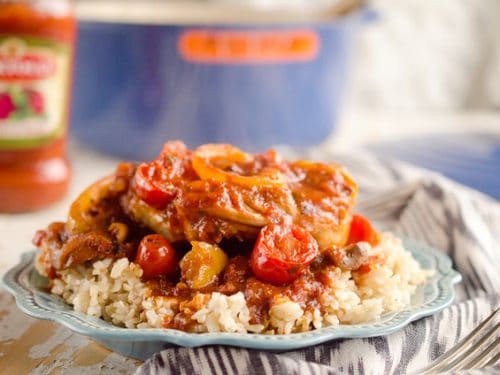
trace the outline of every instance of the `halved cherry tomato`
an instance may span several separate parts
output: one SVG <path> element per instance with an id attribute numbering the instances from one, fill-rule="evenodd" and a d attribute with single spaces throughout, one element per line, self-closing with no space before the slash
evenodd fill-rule
<path id="1" fill-rule="evenodd" d="M 176 251 L 169 242 L 169 241 L 159 234 L 152 234 L 144 237 L 141 241 L 139 245 L 135 260 L 135 263 L 139 264 L 143 271 L 143 280 L 151 279 L 163 275 L 170 276 L 174 274 L 178 263 Z"/>
<path id="2" fill-rule="evenodd" d="M 311 234 L 299 227 L 294 225 L 281 225 L 271 224 L 262 228 L 258 237 L 250 258 L 250 265 L 253 272 L 257 278 L 263 281 L 278 285 L 288 283 L 294 280 L 302 273 L 306 270 L 309 265 L 319 254 L 318 244 Z"/>
<path id="3" fill-rule="evenodd" d="M 372 270 L 372 266 L 369 264 L 364 264 L 359 267 L 357 271 L 362 274 L 364 274 L 368 273 Z"/>
<path id="4" fill-rule="evenodd" d="M 139 198 L 149 205 L 158 209 L 163 209 L 175 198 L 176 192 L 175 188 L 162 173 L 160 162 L 155 161 L 150 163 L 144 163 L 139 165 L 136 170 L 133 187 Z"/>
<path id="5" fill-rule="evenodd" d="M 350 231 L 348 240 L 347 244 L 362 242 L 366 242 L 375 247 L 379 242 L 379 234 L 368 219 L 363 216 L 358 214 L 354 214 L 352 219 Z"/>

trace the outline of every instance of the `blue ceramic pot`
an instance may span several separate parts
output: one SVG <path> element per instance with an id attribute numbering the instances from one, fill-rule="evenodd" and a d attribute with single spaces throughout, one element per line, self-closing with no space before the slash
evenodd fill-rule
<path id="1" fill-rule="evenodd" d="M 181 139 L 191 147 L 208 142 L 229 142 L 248 150 L 257 151 L 276 144 L 285 144 L 300 148 L 320 143 L 334 130 L 345 82 L 349 53 L 355 30 L 366 16 L 364 8 L 327 22 L 310 24 L 167 25 L 154 25 L 80 21 L 72 113 L 72 134 L 79 140 L 101 151 L 128 159 L 150 159 L 157 154 L 166 140 Z"/>

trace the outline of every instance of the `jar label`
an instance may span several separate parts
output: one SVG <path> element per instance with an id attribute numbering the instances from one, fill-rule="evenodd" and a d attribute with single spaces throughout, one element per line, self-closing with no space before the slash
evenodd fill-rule
<path id="1" fill-rule="evenodd" d="M 66 128 L 68 112 L 70 65 L 71 51 L 70 46 L 39 38 L 4 36 L 0 35 L 0 148 L 22 148 L 35 147 L 48 142 L 62 135 Z"/>

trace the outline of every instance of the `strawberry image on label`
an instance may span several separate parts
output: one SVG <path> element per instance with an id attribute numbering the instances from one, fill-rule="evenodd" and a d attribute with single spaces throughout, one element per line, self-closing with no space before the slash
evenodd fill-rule
<path id="1" fill-rule="evenodd" d="M 9 117 L 11 113 L 15 110 L 15 106 L 13 102 L 11 97 L 7 93 L 3 93 L 1 94 L 0 95 L 0 119 L 5 119 Z"/>

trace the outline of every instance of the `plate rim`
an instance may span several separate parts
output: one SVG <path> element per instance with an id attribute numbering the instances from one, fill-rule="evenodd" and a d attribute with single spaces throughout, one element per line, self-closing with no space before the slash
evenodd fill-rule
<path id="1" fill-rule="evenodd" d="M 37 249 L 22 253 L 19 263 L 6 272 L 1 280 L 4 288 L 15 297 L 16 303 L 20 310 L 32 317 L 56 322 L 77 333 L 100 340 L 109 340 L 127 342 L 153 342 L 168 343 L 188 347 L 194 347 L 217 344 L 257 349 L 280 350 L 297 349 L 338 339 L 382 336 L 398 331 L 414 321 L 442 310 L 451 304 L 455 297 L 454 285 L 460 282 L 462 277 L 452 266 L 452 262 L 447 254 L 428 245 L 402 237 L 405 247 L 414 255 L 420 253 L 432 258 L 435 262 L 435 273 L 422 287 L 433 285 L 439 289 L 437 295 L 432 301 L 424 302 L 422 306 L 408 308 L 395 312 L 387 313 L 395 315 L 384 324 L 378 324 L 377 320 L 356 325 L 344 325 L 325 327 L 309 331 L 282 335 L 272 335 L 218 332 L 214 333 L 190 333 L 173 329 L 151 328 L 121 328 L 94 317 L 73 310 L 49 309 L 36 303 L 36 293 L 58 298 L 22 282 L 22 277 L 34 269 L 34 259 Z M 106 326 L 90 325 L 93 319 Z M 398 318 L 394 324 L 389 323 L 396 318 Z"/>

